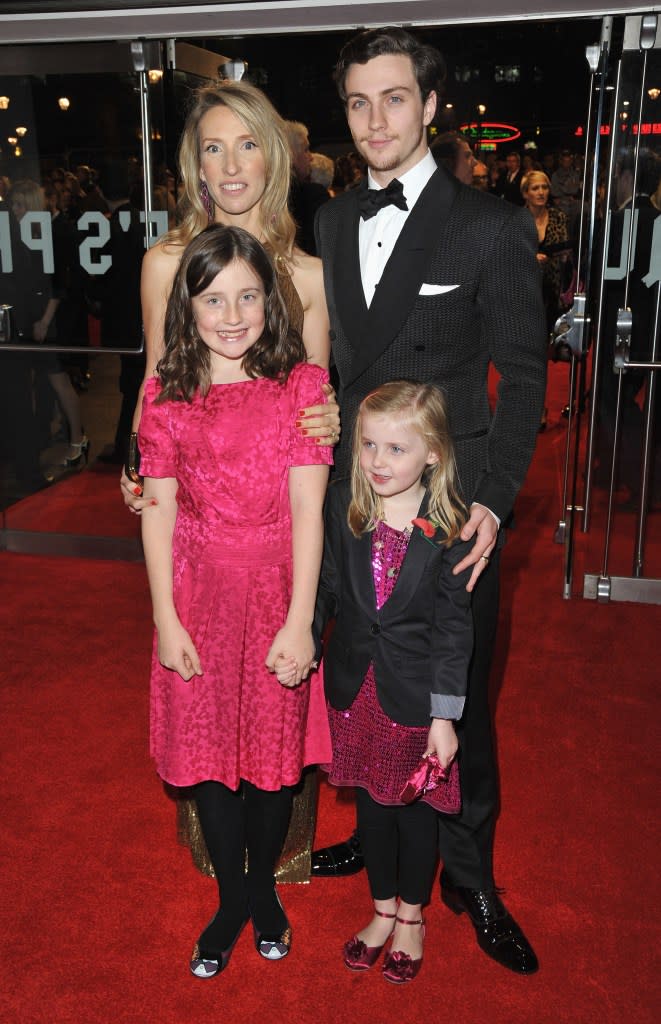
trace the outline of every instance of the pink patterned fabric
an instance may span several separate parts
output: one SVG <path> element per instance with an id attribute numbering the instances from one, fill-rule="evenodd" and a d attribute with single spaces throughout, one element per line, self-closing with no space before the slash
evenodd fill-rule
<path id="1" fill-rule="evenodd" d="M 426 748 L 429 728 L 404 726 L 393 721 L 385 714 L 378 700 L 373 670 L 370 664 L 360 690 L 349 709 L 341 711 L 328 707 L 333 752 L 332 763 L 323 766 L 329 774 L 329 782 L 338 786 L 363 786 L 376 802 L 388 805 L 403 805 L 400 795 L 410 777 L 417 767 Z M 380 522 L 372 535 L 372 567 L 378 609 L 382 606 L 393 591 L 410 536 L 408 531 L 399 532 Z M 420 798 L 442 812 L 448 810 L 443 786 L 424 795 Z"/>
<path id="2" fill-rule="evenodd" d="M 176 610 L 198 649 L 204 674 L 187 682 L 159 664 L 154 641 L 151 676 L 151 752 L 161 777 L 174 786 L 188 786 L 203 780 L 217 780 L 236 790 L 242 778 L 267 791 L 298 783 L 303 766 L 330 758 L 330 741 L 320 672 L 296 689 L 284 689 L 263 665 L 273 637 L 285 621 L 292 585 L 291 525 L 288 495 L 288 469 L 295 466 L 331 463 L 333 450 L 301 435 L 294 425 L 300 409 L 325 401 L 320 387 L 329 377 L 320 367 L 303 363 L 295 368 L 284 386 L 265 378 L 211 387 L 206 398 L 196 397 L 193 402 L 154 402 L 161 386 L 155 378 L 146 385 L 140 430 L 141 472 L 148 477 L 176 477 L 178 510 L 173 540 L 173 582 Z"/>

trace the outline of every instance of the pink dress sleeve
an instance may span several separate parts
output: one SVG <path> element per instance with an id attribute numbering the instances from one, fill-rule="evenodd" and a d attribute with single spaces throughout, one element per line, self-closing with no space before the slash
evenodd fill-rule
<path id="1" fill-rule="evenodd" d="M 320 465 L 333 465 L 333 447 L 328 445 L 318 445 L 315 438 L 306 437 L 295 424 L 301 410 L 308 407 L 325 403 L 326 397 L 321 389 L 323 384 L 328 383 L 329 379 L 328 372 L 315 364 L 303 363 L 296 365 L 286 384 L 292 400 L 292 413 L 289 450 L 289 466 Z"/>
<path id="2" fill-rule="evenodd" d="M 160 382 L 154 377 L 146 381 L 138 435 L 140 453 L 140 472 L 143 476 L 157 478 L 176 477 L 176 453 L 174 441 L 170 427 L 169 402 L 156 405 L 155 400 L 160 390 Z"/>

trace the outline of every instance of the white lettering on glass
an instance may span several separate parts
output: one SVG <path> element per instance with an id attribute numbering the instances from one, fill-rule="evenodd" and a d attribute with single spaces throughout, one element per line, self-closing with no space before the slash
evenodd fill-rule
<path id="1" fill-rule="evenodd" d="M 54 264 L 52 234 L 52 222 L 50 212 L 26 212 L 20 221 L 20 232 L 22 241 L 30 250 L 42 253 L 43 268 L 45 274 L 52 274 L 54 270 Z M 35 225 L 39 227 L 38 235 L 34 233 Z"/>
<path id="2" fill-rule="evenodd" d="M 96 235 L 89 236 L 80 244 L 80 265 L 88 274 L 97 276 L 105 274 L 111 265 L 111 257 L 107 254 L 97 254 L 96 259 L 93 259 L 93 253 L 106 245 L 110 237 L 110 225 L 108 220 L 100 211 L 86 211 L 77 222 L 79 230 L 84 231 L 96 226 L 98 230 Z"/>

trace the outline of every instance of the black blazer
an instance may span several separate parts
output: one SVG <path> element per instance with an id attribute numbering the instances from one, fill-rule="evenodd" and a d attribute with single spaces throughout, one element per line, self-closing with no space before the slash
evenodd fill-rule
<path id="1" fill-rule="evenodd" d="M 521 183 L 524 177 L 524 172 L 520 169 L 510 181 L 506 172 L 503 178 L 499 194 L 504 200 L 518 206 L 525 206 L 525 200 L 521 191 Z"/>
<path id="2" fill-rule="evenodd" d="M 460 698 L 455 703 L 460 709 L 466 692 L 468 668 L 473 644 L 471 597 L 466 590 L 470 569 L 454 577 L 451 570 L 468 552 L 472 545 L 461 541 L 448 548 L 429 543 L 415 527 L 391 597 L 377 610 L 371 563 L 372 533 L 355 538 L 349 529 L 346 514 L 351 492 L 347 481 L 335 481 L 329 486 L 325 510 L 326 527 L 323 563 L 315 617 L 315 635 L 321 636 L 330 618 L 337 617 L 324 658 L 324 677 L 327 697 L 333 708 L 347 709 L 357 695 L 370 663 L 374 666 L 377 694 L 384 712 L 397 723 L 410 726 L 430 725 L 431 694 Z M 426 515 L 426 498 L 418 514 Z"/>
<path id="3" fill-rule="evenodd" d="M 526 473 L 536 441 L 546 382 L 546 343 L 545 318 L 537 260 L 537 235 L 531 214 L 473 188 L 463 186 L 443 168 L 437 168 L 408 217 L 368 309 L 362 288 L 358 249 L 359 189 L 341 194 L 320 209 L 317 218 L 317 245 L 324 264 L 324 282 L 330 317 L 332 350 L 339 383 L 338 395 L 343 421 L 342 439 L 335 452 L 339 476 L 348 470 L 352 427 L 359 401 L 374 387 L 397 378 L 432 381 L 444 387 L 448 400 L 460 482 L 465 500 L 482 502 L 502 520 L 507 518 Z M 498 405 L 493 416 L 489 408 L 487 378 L 490 360 L 501 374 Z"/>

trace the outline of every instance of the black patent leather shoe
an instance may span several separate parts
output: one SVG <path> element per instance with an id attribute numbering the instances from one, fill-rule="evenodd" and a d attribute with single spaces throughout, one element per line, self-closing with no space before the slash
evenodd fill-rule
<path id="1" fill-rule="evenodd" d="M 441 878 L 441 899 L 456 914 L 467 913 L 472 921 L 480 948 L 489 956 L 504 967 L 521 974 L 532 974 L 538 970 L 539 964 L 535 953 L 521 929 L 503 904 L 495 888 L 482 890 L 452 885 L 443 872 Z"/>
<path id="2" fill-rule="evenodd" d="M 346 841 L 321 849 L 312 852 L 311 865 L 311 872 L 313 877 L 322 877 L 349 876 L 359 872 L 364 866 L 364 860 L 357 832 L 354 832 Z"/>

